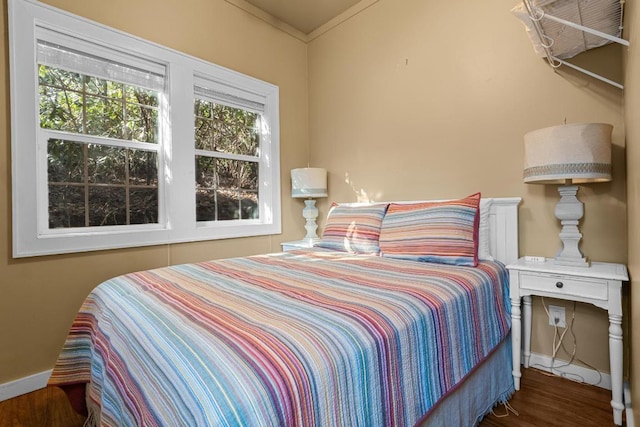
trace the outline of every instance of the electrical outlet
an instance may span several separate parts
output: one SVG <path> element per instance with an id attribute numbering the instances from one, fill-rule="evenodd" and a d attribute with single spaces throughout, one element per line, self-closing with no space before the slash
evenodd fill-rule
<path id="1" fill-rule="evenodd" d="M 550 305 L 548 306 L 549 316 L 549 324 L 552 326 L 556 326 L 564 328 L 566 327 L 565 307 Z"/>

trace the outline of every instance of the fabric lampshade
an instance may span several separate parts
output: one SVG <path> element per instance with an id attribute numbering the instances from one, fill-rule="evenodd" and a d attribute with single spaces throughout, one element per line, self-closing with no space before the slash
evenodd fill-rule
<path id="1" fill-rule="evenodd" d="M 310 198 L 327 197 L 327 173 L 326 169 L 320 168 L 299 168 L 291 170 L 292 190 L 291 196 L 294 198 Z"/>
<path id="2" fill-rule="evenodd" d="M 524 181 L 528 183 L 549 184 L 564 184 L 568 182 L 576 184 L 595 182 L 606 182 L 611 180 L 611 135 L 613 127 L 609 124 L 599 123 L 579 123 L 562 125 L 535 130 L 526 134 L 525 141 Z"/>

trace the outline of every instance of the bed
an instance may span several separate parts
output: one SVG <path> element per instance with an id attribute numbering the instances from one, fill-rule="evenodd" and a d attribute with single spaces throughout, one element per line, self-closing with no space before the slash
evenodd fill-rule
<path id="1" fill-rule="evenodd" d="M 320 246 L 311 249 L 166 267 L 124 275 L 102 283 L 87 297 L 74 321 L 48 384 L 66 389 L 72 402 L 80 396 L 88 414 L 87 425 L 139 426 L 346 426 L 475 425 L 496 403 L 505 402 L 514 391 L 509 340 L 510 323 L 507 273 L 503 265 L 517 259 L 517 198 L 479 199 L 479 194 L 455 201 L 336 206 L 330 213 Z M 425 241 L 433 250 L 425 259 Z M 442 211 L 450 221 L 443 226 Z M 426 239 L 416 246 L 416 235 Z"/>

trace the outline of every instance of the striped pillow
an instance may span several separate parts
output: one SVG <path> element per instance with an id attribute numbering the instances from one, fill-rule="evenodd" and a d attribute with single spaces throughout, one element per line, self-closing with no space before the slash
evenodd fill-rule
<path id="1" fill-rule="evenodd" d="M 346 206 L 333 203 L 329 212 L 326 224 L 320 241 L 314 246 L 345 252 L 368 254 L 379 254 L 380 250 L 378 243 L 382 221 L 389 204 L 381 204 L 357 206 Z"/>
<path id="2" fill-rule="evenodd" d="M 388 257 L 427 262 L 468 266 L 476 266 L 478 262 L 478 236 L 480 192 L 462 199 L 442 202 L 428 202 L 408 204 L 391 204 L 388 209 L 382 225 L 379 242 L 382 255 Z"/>

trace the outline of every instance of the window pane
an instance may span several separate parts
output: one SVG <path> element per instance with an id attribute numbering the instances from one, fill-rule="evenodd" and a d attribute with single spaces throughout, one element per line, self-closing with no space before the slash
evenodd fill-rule
<path id="1" fill-rule="evenodd" d="M 137 188 L 130 191 L 130 224 L 139 224 L 158 223 L 158 193 L 157 189 L 141 189 Z"/>
<path id="2" fill-rule="evenodd" d="M 156 152 L 51 139 L 48 143 L 49 228 L 81 227 L 92 226 L 158 223 L 158 157 Z M 88 209 L 89 215 L 88 224 L 84 214 Z"/>
<path id="3" fill-rule="evenodd" d="M 157 143 L 158 139 L 157 131 L 158 127 L 158 110 L 141 105 L 135 104 L 127 104 L 126 109 L 127 121 L 126 125 L 127 129 L 127 135 L 126 139 L 138 141 L 142 142 Z"/>
<path id="4" fill-rule="evenodd" d="M 242 192 L 241 205 L 241 219 L 259 219 L 259 213 L 258 198 L 257 193 L 248 192 L 244 191 L 246 192 Z"/>
<path id="5" fill-rule="evenodd" d="M 99 187 L 89 187 L 89 226 L 123 225 L 127 223 L 126 219 L 127 215 L 126 200 L 126 193 L 125 188 L 110 187 L 103 186 Z"/>
<path id="6" fill-rule="evenodd" d="M 217 191 L 216 200 L 216 207 L 218 214 L 218 220 L 233 220 L 240 219 L 240 203 L 237 191 L 227 190 Z"/>
<path id="7" fill-rule="evenodd" d="M 227 159 L 216 159 L 216 168 L 217 188 L 236 188 L 239 186 L 238 179 L 238 161 L 231 160 Z"/>
<path id="8" fill-rule="evenodd" d="M 115 183 L 124 184 L 126 180 L 125 171 L 126 167 L 125 148 L 88 144 L 88 180 L 92 183 L 98 183 L 113 184 Z"/>
<path id="9" fill-rule="evenodd" d="M 86 76 L 85 79 L 86 87 L 86 91 L 91 94 L 99 95 L 104 97 L 116 99 L 122 99 L 124 90 L 124 84 L 117 82 L 106 80 L 96 77 L 90 76 Z"/>
<path id="10" fill-rule="evenodd" d="M 49 228 L 53 229 L 60 228 L 81 227 L 85 227 L 85 213 L 84 190 L 82 186 L 69 186 L 49 185 L 49 203 L 48 207 L 49 219 Z"/>
<path id="11" fill-rule="evenodd" d="M 148 151 L 128 149 L 129 163 L 129 182 L 131 185 L 142 186 L 151 186 L 156 187 L 158 184 L 158 164 L 157 153 Z"/>
<path id="12" fill-rule="evenodd" d="M 240 188 L 252 191 L 257 193 L 258 187 L 258 162 L 238 162 L 238 174 L 239 184 Z"/>
<path id="13" fill-rule="evenodd" d="M 109 86 L 109 81 L 95 77 L 90 76 L 86 76 L 84 80 L 85 80 L 85 89 L 87 93 L 95 95 L 100 95 L 106 97 L 108 97 L 111 90 Z"/>
<path id="14" fill-rule="evenodd" d="M 159 103 L 158 94 L 153 91 L 131 86 L 126 86 L 126 91 L 127 95 L 126 98 L 128 103 L 135 103 L 148 106 L 154 107 L 158 107 Z"/>
<path id="15" fill-rule="evenodd" d="M 258 190 L 258 163 L 254 162 L 240 161 L 202 156 L 196 156 L 196 209 L 198 221 L 230 220 L 237 219 L 259 219 Z"/>
<path id="16" fill-rule="evenodd" d="M 86 125 L 86 133 L 92 135 L 109 137 L 121 139 L 125 139 L 123 132 L 123 107 L 122 100 L 113 100 L 98 96 L 92 96 L 86 95 L 86 111 L 85 115 Z"/>
<path id="17" fill-rule="evenodd" d="M 212 118 L 212 103 L 201 99 L 196 98 L 195 101 L 195 115 L 198 116 L 206 118 Z"/>
<path id="18" fill-rule="evenodd" d="M 195 114 L 195 120 L 196 148 L 206 150 L 235 154 L 257 156 L 259 145 L 259 135 L 258 131 L 260 116 L 256 113 L 196 99 L 194 108 Z"/>
<path id="19" fill-rule="evenodd" d="M 210 190 L 200 188 L 196 190 L 196 217 L 197 221 L 216 221 L 216 194 L 215 190 Z"/>
<path id="20" fill-rule="evenodd" d="M 257 194 L 243 191 L 228 189 L 221 189 L 216 192 L 215 201 L 215 207 L 217 211 L 218 220 L 259 219 L 259 212 Z"/>
<path id="21" fill-rule="evenodd" d="M 212 129 L 213 121 L 197 117 L 196 120 L 195 127 L 196 149 L 200 149 L 205 150 L 214 151 L 215 147 Z"/>
<path id="22" fill-rule="evenodd" d="M 196 188 L 215 188 L 215 187 L 217 181 L 216 176 L 216 159 L 211 157 L 203 156 L 196 156 L 196 162 L 195 166 L 196 172 Z"/>
<path id="23" fill-rule="evenodd" d="M 48 165 L 48 182 L 64 183 L 79 182 L 83 182 L 84 158 L 83 149 L 81 144 L 66 141 L 56 140 L 48 140 L 48 153 L 47 157 Z"/>
<path id="24" fill-rule="evenodd" d="M 40 125 L 42 128 L 74 132 L 81 132 L 83 127 L 82 120 L 82 99 L 81 94 L 65 89 L 41 85 L 39 89 L 40 99 Z"/>
<path id="25" fill-rule="evenodd" d="M 254 162 L 241 161 L 225 159 L 217 159 L 217 173 L 218 187 L 223 188 L 242 188 L 257 191 L 258 185 L 258 163 Z"/>
<path id="26" fill-rule="evenodd" d="M 46 66 L 39 65 L 40 123 L 41 128 L 60 130 L 97 136 L 152 143 L 158 143 L 158 121 L 159 93 L 125 84 L 70 72 Z"/>
<path id="27" fill-rule="evenodd" d="M 39 65 L 38 69 L 39 73 L 39 81 L 40 85 L 50 86 L 73 91 L 82 91 L 83 83 L 83 77 L 77 73 L 55 68 L 50 67 L 43 65 Z"/>

